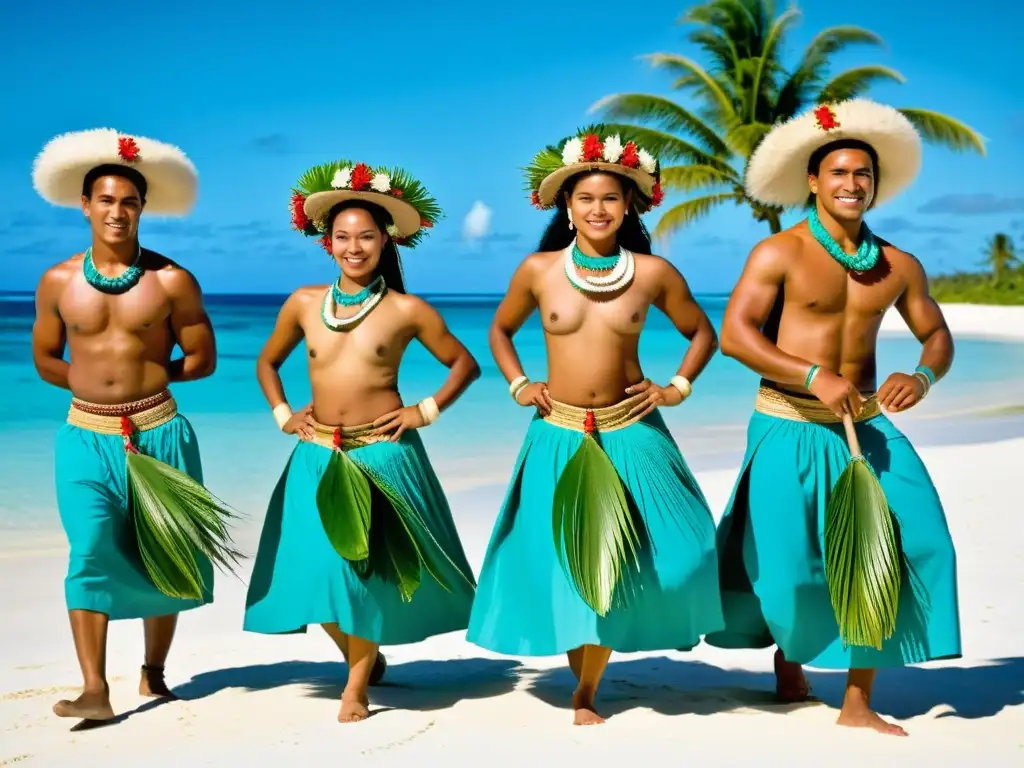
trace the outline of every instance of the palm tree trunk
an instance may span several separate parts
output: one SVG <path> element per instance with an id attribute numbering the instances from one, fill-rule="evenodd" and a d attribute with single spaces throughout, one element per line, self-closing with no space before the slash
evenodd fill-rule
<path id="1" fill-rule="evenodd" d="M 770 228 L 772 234 L 779 234 L 782 230 L 781 223 L 779 214 L 772 214 L 768 215 L 768 220 Z"/>

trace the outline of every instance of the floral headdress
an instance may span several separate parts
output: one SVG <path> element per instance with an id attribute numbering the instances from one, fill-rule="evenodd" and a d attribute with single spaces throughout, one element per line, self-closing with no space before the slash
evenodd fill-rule
<path id="1" fill-rule="evenodd" d="M 319 238 L 326 251 L 331 252 L 330 233 L 325 230 L 325 217 L 334 205 L 347 200 L 360 199 L 380 206 L 390 213 L 394 223 L 388 226 L 388 232 L 395 244 L 411 248 L 417 245 L 425 234 L 423 229 L 432 227 L 443 214 L 435 199 L 430 196 L 422 184 L 402 169 L 371 166 L 346 160 L 339 160 L 315 166 L 304 173 L 294 186 L 289 208 L 292 228 L 306 236 Z"/>
<path id="2" fill-rule="evenodd" d="M 539 209 L 549 209 L 555 206 L 558 193 L 566 180 L 577 173 L 589 170 L 599 170 L 621 175 L 634 181 L 641 193 L 641 200 L 634 195 L 633 206 L 641 213 L 645 213 L 662 202 L 664 196 L 660 184 L 660 167 L 656 158 L 634 140 L 618 130 L 612 131 L 602 126 L 592 126 L 578 132 L 575 136 L 566 137 L 556 146 L 549 146 L 537 154 L 525 171 L 528 192 L 533 205 Z"/>

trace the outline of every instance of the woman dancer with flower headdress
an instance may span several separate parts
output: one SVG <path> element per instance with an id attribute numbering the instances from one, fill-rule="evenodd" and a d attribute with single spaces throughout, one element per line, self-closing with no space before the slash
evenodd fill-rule
<path id="1" fill-rule="evenodd" d="M 534 206 L 556 211 L 538 250 L 519 265 L 491 326 L 491 349 L 518 405 L 536 408 L 486 554 L 467 639 L 495 652 L 517 655 L 552 655 L 566 652 L 578 685 L 573 697 L 576 724 L 603 723 L 595 708 L 595 694 L 611 653 L 693 648 L 703 634 L 722 627 L 713 521 L 704 497 L 656 408 L 681 404 L 716 349 L 716 333 L 680 274 L 669 262 L 650 254 L 650 239 L 639 216 L 662 201 L 657 161 L 642 148 L 598 127 L 563 141 L 560 150 L 548 149 L 537 155 L 528 173 Z M 664 313 L 691 343 L 677 374 L 665 388 L 645 378 L 638 358 L 639 335 L 652 305 Z M 540 313 L 549 359 L 548 381 L 531 382 L 523 370 L 511 339 L 535 309 Z"/>
<path id="2" fill-rule="evenodd" d="M 452 335 L 438 312 L 426 302 L 406 293 L 396 244 L 413 247 L 441 214 L 433 198 L 407 172 L 339 161 L 312 168 L 300 178 L 292 199 L 292 226 L 304 235 L 317 237 L 342 270 L 334 284 L 299 288 L 287 299 L 257 363 L 258 379 L 281 431 L 300 437 L 270 502 L 247 598 L 244 629 L 269 634 L 304 632 L 309 624 L 321 624 L 345 656 L 350 669 L 337 720 L 351 723 L 369 716 L 367 687 L 385 672 L 379 645 L 413 643 L 467 626 L 475 584 L 443 492 L 416 430 L 433 423 L 479 375 L 478 365 L 466 348 Z M 438 393 L 405 407 L 397 387 L 398 368 L 407 346 L 415 337 L 451 372 Z M 313 403 L 294 414 L 288 405 L 278 370 L 299 343 L 305 340 Z"/>

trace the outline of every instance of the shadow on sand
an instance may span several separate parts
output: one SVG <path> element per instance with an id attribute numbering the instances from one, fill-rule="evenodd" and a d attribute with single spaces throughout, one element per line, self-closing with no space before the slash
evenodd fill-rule
<path id="1" fill-rule="evenodd" d="M 517 685 L 519 662 L 507 659 L 470 658 L 440 661 L 422 660 L 393 665 L 389 664 L 385 677 L 379 684 L 370 688 L 370 697 L 375 714 L 390 709 L 406 709 L 424 711 L 447 709 L 462 700 L 498 696 L 510 691 Z M 257 691 L 292 685 L 305 686 L 305 696 L 339 700 L 347 677 L 347 665 L 343 662 L 310 662 L 293 660 L 279 663 L 228 668 L 204 673 L 175 688 L 175 693 L 184 700 L 202 699 L 229 688 Z"/>
<path id="2" fill-rule="evenodd" d="M 597 706 L 601 715 L 610 716 L 636 708 L 647 708 L 665 715 L 691 714 L 706 715 L 743 708 L 782 713 L 806 706 L 840 706 L 845 684 L 846 672 L 806 670 L 814 696 L 822 701 L 783 705 L 774 698 L 774 673 L 720 668 L 697 661 L 682 661 L 660 656 L 610 663 L 602 681 Z M 879 671 L 873 697 L 874 706 L 881 714 L 901 719 L 925 714 L 939 706 L 950 709 L 936 716 L 970 719 L 991 717 L 1008 707 L 1024 704 L 1024 657 L 995 659 L 985 666 L 928 668 L 912 667 Z M 569 709 L 575 681 L 568 667 L 541 672 L 533 681 L 528 692 L 554 707 Z"/>

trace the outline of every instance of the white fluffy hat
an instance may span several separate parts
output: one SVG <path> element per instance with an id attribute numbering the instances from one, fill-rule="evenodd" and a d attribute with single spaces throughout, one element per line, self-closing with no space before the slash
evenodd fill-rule
<path id="1" fill-rule="evenodd" d="M 89 171 L 101 165 L 119 165 L 135 170 L 146 179 L 147 187 L 145 211 L 149 213 L 164 216 L 183 216 L 191 210 L 195 202 L 198 184 L 196 167 L 179 148 L 150 138 L 128 135 L 109 128 L 101 128 L 63 134 L 49 141 L 35 161 L 33 168 L 33 184 L 38 193 L 51 204 L 75 208 L 80 207 L 83 181 Z"/>
<path id="2" fill-rule="evenodd" d="M 874 203 L 878 205 L 894 197 L 912 182 L 921 167 L 922 143 L 919 134 L 907 118 L 896 109 L 865 99 L 852 99 L 832 105 L 820 105 L 774 128 L 764 139 L 755 151 L 748 164 L 745 177 L 745 187 L 749 196 L 765 204 L 788 207 L 802 205 L 809 195 L 807 166 L 812 154 L 822 146 L 843 139 L 858 139 L 872 146 L 878 155 L 877 186 Z"/>

